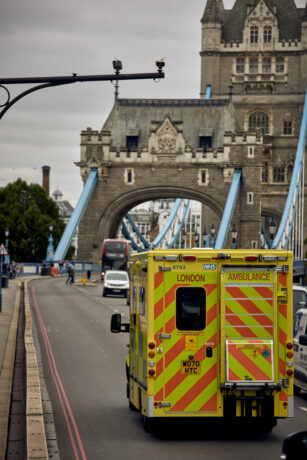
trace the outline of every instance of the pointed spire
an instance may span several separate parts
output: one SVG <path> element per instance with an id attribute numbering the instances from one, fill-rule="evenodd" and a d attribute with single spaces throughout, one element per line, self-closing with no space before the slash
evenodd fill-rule
<path id="1" fill-rule="evenodd" d="M 221 12 L 225 11 L 224 10 L 224 7 L 223 0 L 218 0 L 218 6 Z"/>
<path id="2" fill-rule="evenodd" d="M 213 23 L 222 22 L 221 12 L 223 7 L 223 0 L 207 0 L 207 2 L 203 16 L 201 20 L 202 23 Z"/>

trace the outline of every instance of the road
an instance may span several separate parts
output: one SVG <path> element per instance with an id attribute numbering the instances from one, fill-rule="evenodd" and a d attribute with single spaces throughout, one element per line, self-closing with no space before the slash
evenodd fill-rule
<path id="1" fill-rule="evenodd" d="M 295 397 L 295 418 L 280 421 L 271 434 L 243 433 L 237 426 L 231 430 L 222 426 L 215 426 L 211 421 L 197 429 L 191 424 L 174 424 L 173 429 L 170 421 L 162 426 L 158 433 L 149 434 L 144 431 L 140 414 L 129 410 L 126 395 L 125 359 L 127 352 L 128 334 L 110 334 L 110 315 L 117 311 L 125 315 L 128 321 L 128 307 L 125 299 L 112 297 L 102 298 L 101 293 L 101 283 L 97 282 L 97 286 L 67 286 L 64 278 L 33 281 L 29 284 L 32 308 L 38 321 L 38 333 L 43 358 L 45 379 L 52 404 L 61 460 L 79 459 L 86 460 L 148 459 L 171 460 L 191 459 L 230 460 L 272 460 L 280 458 L 282 441 L 288 433 L 307 429 L 307 392 Z"/>

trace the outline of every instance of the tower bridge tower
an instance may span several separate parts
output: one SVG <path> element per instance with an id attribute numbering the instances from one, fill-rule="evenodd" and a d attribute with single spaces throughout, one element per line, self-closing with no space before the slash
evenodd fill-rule
<path id="1" fill-rule="evenodd" d="M 161 198 L 188 198 L 203 202 L 205 212 L 215 216 L 217 227 L 222 217 L 234 169 L 242 168 L 242 184 L 233 219 L 238 231 L 238 246 L 247 248 L 260 247 L 261 223 L 267 224 L 271 215 L 279 222 L 288 192 L 298 139 L 307 78 L 307 8 L 297 8 L 293 0 L 236 0 L 231 10 L 225 10 L 222 0 L 207 0 L 202 18 L 201 67 L 201 82 L 200 99 L 116 99 L 110 114 L 99 132 L 89 128 L 81 132 L 81 159 L 77 164 L 80 168 L 82 180 L 86 180 L 92 167 L 98 168 L 98 181 L 79 227 L 79 239 L 78 258 L 99 260 L 103 238 L 115 236 L 120 221 L 129 209 L 144 201 Z M 212 99 L 205 99 L 208 84 L 212 90 Z M 232 88 L 232 97 L 228 97 L 230 84 Z"/>
<path id="2" fill-rule="evenodd" d="M 211 85 L 213 98 L 226 98 L 230 80 L 233 88 L 233 102 L 238 128 L 244 132 L 257 130 L 263 134 L 263 153 L 261 157 L 261 212 L 264 224 L 269 216 L 273 216 L 279 221 L 290 182 L 297 145 L 307 82 L 307 5 L 303 8 L 298 8 L 293 0 L 236 0 L 231 10 L 224 9 L 223 0 L 207 0 L 203 16 L 201 20 L 202 27 L 201 60 L 201 98 L 205 97 L 207 85 Z"/>

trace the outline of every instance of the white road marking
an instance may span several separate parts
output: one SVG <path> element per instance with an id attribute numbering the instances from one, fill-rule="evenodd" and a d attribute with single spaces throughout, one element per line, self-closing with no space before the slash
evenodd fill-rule
<path id="1" fill-rule="evenodd" d="M 306 412 L 307 412 L 307 407 L 299 407 L 300 409 Z"/>
<path id="2" fill-rule="evenodd" d="M 75 286 L 75 288 L 86 294 L 91 296 L 93 295 L 92 293 L 88 291 L 83 288 L 81 288 L 77 286 Z"/>

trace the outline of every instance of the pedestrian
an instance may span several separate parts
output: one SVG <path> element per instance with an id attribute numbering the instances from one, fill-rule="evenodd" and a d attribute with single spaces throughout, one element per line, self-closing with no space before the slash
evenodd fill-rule
<path id="1" fill-rule="evenodd" d="M 74 274 L 75 272 L 74 265 L 71 263 L 69 267 L 70 285 L 71 284 L 75 283 L 74 282 Z"/>
<path id="2" fill-rule="evenodd" d="M 10 280 L 13 279 L 13 269 L 12 264 L 13 263 L 9 264 L 9 278 Z"/>
<path id="3" fill-rule="evenodd" d="M 67 275 L 66 284 L 68 284 L 70 279 L 70 265 L 68 261 L 66 259 L 65 263 L 65 267 Z"/>
<path id="4" fill-rule="evenodd" d="M 19 268 L 20 272 L 20 278 L 22 279 L 24 271 L 24 267 L 23 263 L 21 263 Z"/>

